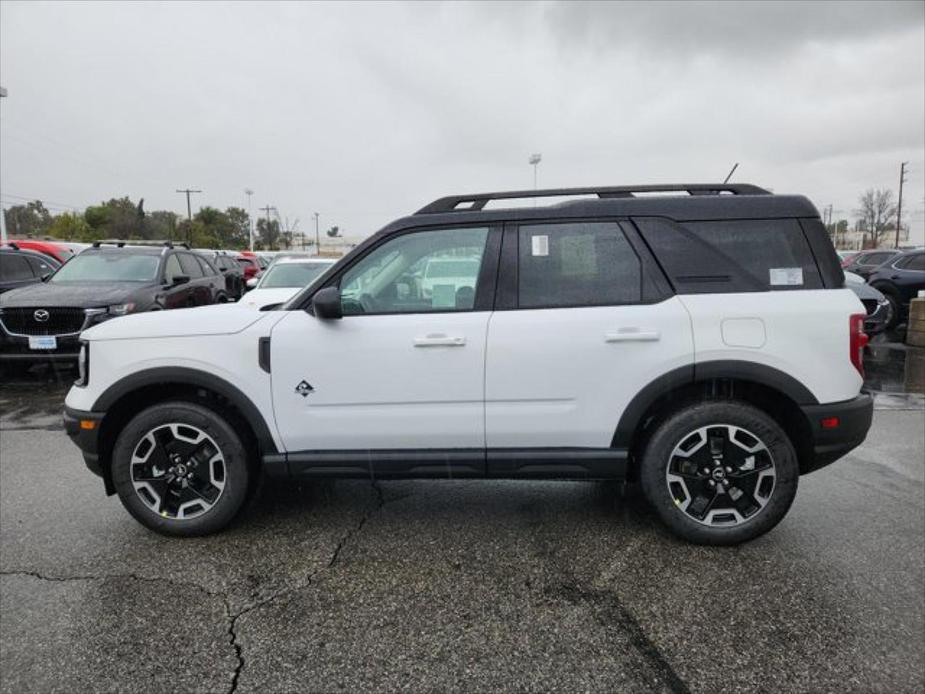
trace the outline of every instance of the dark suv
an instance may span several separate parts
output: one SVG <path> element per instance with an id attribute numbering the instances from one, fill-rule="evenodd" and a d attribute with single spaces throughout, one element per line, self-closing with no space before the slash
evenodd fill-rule
<path id="1" fill-rule="evenodd" d="M 891 312 L 887 327 L 891 327 L 906 321 L 910 302 L 920 290 L 925 289 L 925 249 L 897 253 L 892 259 L 875 269 L 868 277 L 868 284 L 882 292 L 891 305 Z"/>
<path id="2" fill-rule="evenodd" d="M 21 248 L 17 244 L 12 243 L 7 246 L 0 247 L 0 294 L 10 290 L 40 282 L 47 275 L 52 273 L 60 267 L 60 262 L 41 253 Z"/>
<path id="3" fill-rule="evenodd" d="M 235 256 L 226 251 L 218 250 L 196 250 L 200 255 L 208 259 L 224 278 L 227 299 L 238 301 L 245 292 L 245 282 L 243 269 L 237 261 Z"/>
<path id="4" fill-rule="evenodd" d="M 856 274 L 866 279 L 880 266 L 894 258 L 900 253 L 900 251 L 889 249 L 877 249 L 861 252 L 852 257 L 848 263 L 843 266 L 844 271 Z"/>
<path id="5" fill-rule="evenodd" d="M 120 242 L 97 242 L 73 258 L 44 281 L 8 291 L 0 296 L 0 360 L 21 360 L 76 359 L 79 350 L 78 335 L 82 330 L 107 319 L 132 313 L 205 305 L 222 301 L 226 295 L 224 278 L 207 260 L 186 249 L 169 243 L 161 245 L 132 245 Z"/>

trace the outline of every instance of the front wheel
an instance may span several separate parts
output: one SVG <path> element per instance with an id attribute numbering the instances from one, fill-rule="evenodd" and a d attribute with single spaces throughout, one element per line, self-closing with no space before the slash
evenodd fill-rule
<path id="1" fill-rule="evenodd" d="M 180 536 L 197 536 L 216 532 L 229 524 L 244 504 L 250 483 L 246 450 L 235 431 L 224 418 L 211 410 L 191 402 L 175 401 L 154 405 L 135 416 L 118 436 L 112 458 L 112 476 L 120 500 L 133 517 L 147 527 L 161 534 Z"/>
<path id="2" fill-rule="evenodd" d="M 773 528 L 786 514 L 796 494 L 799 472 L 796 453 L 787 435 L 769 415 L 747 403 L 735 401 L 712 401 L 688 406 L 673 414 L 657 427 L 642 455 L 640 475 L 645 496 L 668 527 L 681 538 L 698 544 L 725 545 L 737 544 L 757 537 Z"/>

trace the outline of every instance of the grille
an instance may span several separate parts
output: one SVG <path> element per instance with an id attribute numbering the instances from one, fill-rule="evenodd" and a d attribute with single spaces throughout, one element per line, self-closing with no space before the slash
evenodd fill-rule
<path id="1" fill-rule="evenodd" d="M 877 310 L 878 304 L 875 299 L 863 299 L 862 302 L 868 315 L 872 314 Z"/>
<path id="2" fill-rule="evenodd" d="M 0 316 L 0 320 L 9 333 L 38 336 L 59 335 L 79 332 L 85 321 L 85 314 L 82 308 L 53 308 L 33 307 L 31 308 L 5 308 Z M 47 311 L 48 319 L 44 321 L 36 320 L 35 315 L 36 311 Z"/>

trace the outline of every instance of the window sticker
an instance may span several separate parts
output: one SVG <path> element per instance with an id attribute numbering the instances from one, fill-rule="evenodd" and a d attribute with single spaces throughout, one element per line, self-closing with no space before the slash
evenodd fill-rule
<path id="1" fill-rule="evenodd" d="M 769 268 L 770 286 L 794 286 L 803 285 L 803 272 L 801 267 L 794 267 L 790 268 Z"/>
<path id="2" fill-rule="evenodd" d="M 547 235 L 535 235 L 531 237 L 532 251 L 532 256 L 549 256 L 549 241 Z"/>

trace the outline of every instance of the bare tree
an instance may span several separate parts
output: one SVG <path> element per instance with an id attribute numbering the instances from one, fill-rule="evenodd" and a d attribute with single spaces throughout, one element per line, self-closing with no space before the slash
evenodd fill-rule
<path id="1" fill-rule="evenodd" d="M 893 194 L 891 190 L 869 189 L 860 196 L 859 201 L 860 207 L 854 212 L 861 220 L 862 227 L 867 233 L 874 247 L 878 247 L 883 235 L 892 228 L 891 221 L 896 216 L 896 206 L 893 201 Z"/>

